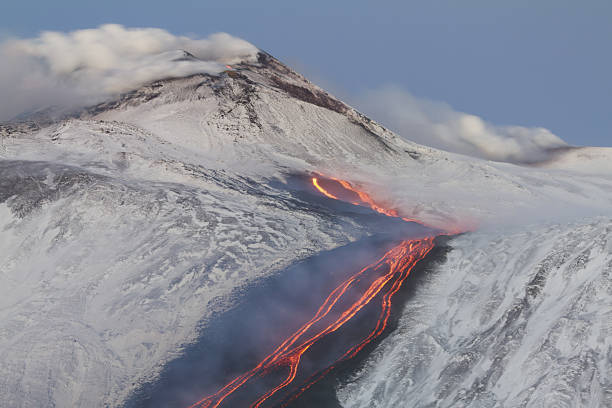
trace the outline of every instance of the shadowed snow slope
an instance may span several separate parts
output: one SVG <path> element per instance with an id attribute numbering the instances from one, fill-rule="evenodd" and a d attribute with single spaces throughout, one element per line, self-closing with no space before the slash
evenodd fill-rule
<path id="1" fill-rule="evenodd" d="M 155 378 L 161 367 L 197 335 L 198 325 L 231 303 L 230 293 L 313 253 L 359 239 L 370 233 L 350 218 L 297 198 L 278 185 L 289 174 L 315 171 L 349 180 L 404 216 L 419 219 L 430 225 L 456 230 L 489 223 L 499 224 L 539 218 L 609 213 L 612 202 L 612 177 L 605 171 L 596 176 L 567 171 L 499 164 L 447 153 L 406 141 L 340 102 L 266 54 L 260 53 L 256 62 L 236 64 L 230 71 L 153 82 L 119 98 L 58 119 L 40 114 L 24 122 L 0 124 L 0 405 L 21 407 L 58 406 L 118 406 L 140 383 Z M 533 246 L 528 240 L 542 240 L 532 233 L 509 243 Z M 482 264 L 493 266 L 502 261 L 479 251 Z M 458 241 L 467 252 L 474 238 L 464 237 Z M 545 302 L 547 285 L 537 301 Z M 522 269 L 507 279 L 519 279 Z"/>
<path id="2" fill-rule="evenodd" d="M 598 218 L 594 220 L 562 225 L 541 226 L 510 234 L 479 232 L 454 239 L 447 261 L 429 276 L 403 311 L 398 330 L 384 340 L 364 367 L 352 381 L 341 388 L 339 395 L 344 407 L 530 407 L 612 407 L 612 336 L 612 219 Z"/>

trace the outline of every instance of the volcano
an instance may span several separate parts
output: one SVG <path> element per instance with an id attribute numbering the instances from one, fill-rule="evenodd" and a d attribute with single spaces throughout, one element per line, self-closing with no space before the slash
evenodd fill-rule
<path id="1" fill-rule="evenodd" d="M 262 50 L 251 60 L 234 63 L 224 71 L 160 79 L 95 105 L 59 114 L 45 111 L 0 125 L 0 406 L 14 407 L 171 406 L 153 397 L 163 394 L 180 406 L 221 399 L 204 400 L 256 364 L 311 318 L 347 275 L 358 271 L 333 264 L 339 275 L 306 273 L 313 296 L 287 295 L 282 307 L 270 307 L 279 318 L 296 326 L 279 328 L 222 337 L 216 324 L 229 324 L 235 310 L 257 310 L 258 302 L 240 303 L 271 279 L 284 279 L 292 268 L 319 255 L 393 232 L 387 243 L 405 236 L 429 243 L 428 236 L 449 235 L 446 255 L 433 258 L 397 311 L 395 324 L 352 365 L 345 365 L 327 386 L 332 391 L 319 406 L 366 407 L 443 406 L 612 406 L 611 350 L 612 294 L 612 177 L 607 149 L 569 149 L 545 162 L 517 165 L 482 160 L 421 146 L 397 135 L 314 84 Z M 191 380 L 189 390 L 163 389 L 173 363 L 197 358 L 225 372 Z M 282 404 L 287 401 L 264 398 L 278 383 L 251 392 L 261 397 L 234 404 Z M 339 352 L 324 366 L 313 365 L 313 373 L 324 373 L 357 343 L 337 345 Z M 253 349 L 231 367 L 223 346 Z M 295 362 L 302 354 L 282 352 L 278 360 Z M 216 344 L 216 352 L 193 351 L 198 344 Z M 417 259 L 423 260 L 432 247 L 425 246 Z M 345 257 L 362 261 L 360 250 Z M 412 279 L 401 273 L 388 282 Z M 341 340 L 365 335 L 357 330 Z M 306 310 L 289 307 L 292 299 Z M 363 258 L 362 268 L 374 260 Z M 276 296 L 272 289 L 263 298 Z"/>

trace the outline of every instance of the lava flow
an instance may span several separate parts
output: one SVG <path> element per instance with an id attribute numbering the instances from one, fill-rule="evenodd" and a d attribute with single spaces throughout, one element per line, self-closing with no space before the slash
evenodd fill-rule
<path id="1" fill-rule="evenodd" d="M 353 205 L 367 206 L 378 213 L 392 217 L 399 218 L 407 222 L 417 222 L 416 220 L 405 217 L 401 217 L 396 210 L 384 208 L 381 204 L 375 202 L 370 196 L 370 195 L 353 187 L 349 182 L 332 177 L 326 177 L 341 185 L 346 191 L 356 194 L 358 198 L 351 201 Z M 340 199 L 321 186 L 317 177 L 313 177 L 312 182 L 315 188 L 324 195 L 330 198 L 339 200 Z"/>
<path id="2" fill-rule="evenodd" d="M 277 385 L 271 387 L 249 405 L 253 408 L 258 408 L 275 395 L 292 384 L 297 377 L 302 359 L 306 352 L 321 340 L 335 332 L 352 320 L 361 310 L 376 299 L 380 299 L 380 311 L 374 328 L 360 341 L 350 347 L 326 369 L 302 383 L 285 405 L 296 398 L 313 384 L 333 369 L 337 363 L 354 357 L 368 344 L 384 332 L 390 318 L 392 297 L 397 293 L 415 265 L 427 255 L 434 247 L 434 235 L 423 239 L 405 240 L 387 252 L 377 261 L 351 276 L 335 288 L 325 299 L 312 318 L 300 327 L 252 369 L 237 377 L 213 394 L 190 406 L 190 408 L 215 408 L 232 399 L 234 393 L 254 381 L 262 381 L 263 377 L 277 378 L 283 373 Z M 332 178 L 348 191 L 356 194 L 360 201 L 353 201 L 357 205 L 368 205 L 377 212 L 395 217 L 399 217 L 396 211 L 383 208 L 374 202 L 368 194 L 356 190 L 350 183 Z M 316 177 L 311 179 L 313 186 L 326 197 L 336 199 L 340 198 L 322 187 Z"/>

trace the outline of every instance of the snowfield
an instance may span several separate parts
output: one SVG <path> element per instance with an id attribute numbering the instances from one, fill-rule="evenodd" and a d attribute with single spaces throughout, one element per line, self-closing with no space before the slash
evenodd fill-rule
<path id="1" fill-rule="evenodd" d="M 321 250 L 334 248 L 367 236 L 371 232 L 345 216 L 297 198 L 281 186 L 290 174 L 319 172 L 351 181 L 406 217 L 453 231 L 530 223 L 538 219 L 571 220 L 577 217 L 609 215 L 612 207 L 612 174 L 603 167 L 587 172 L 575 171 L 566 164 L 527 167 L 490 162 L 432 149 L 406 141 L 342 103 L 263 52 L 257 62 L 238 64 L 226 72 L 157 81 L 100 105 L 59 117 L 44 112 L 25 122 L 0 124 L 0 406 L 20 407 L 63 406 L 119 406 L 141 383 L 154 379 L 166 362 L 178 355 L 209 316 L 230 306 L 232 292 Z M 581 398 L 591 404 L 610 402 L 610 222 L 602 217 L 588 224 L 566 222 L 553 227 L 526 227 L 513 235 L 480 232 L 456 238 L 448 262 L 419 295 L 423 299 L 408 306 L 400 333 L 389 338 L 368 366 L 362 378 L 339 391 L 346 406 L 395 406 L 402 401 L 462 401 L 469 405 L 523 401 L 548 407 L 546 398 Z M 570 367 L 581 385 L 580 393 L 573 392 Z M 580 155 L 567 160 L 579 168 Z M 401 341 L 410 335 L 416 342 Z"/>
<path id="2" fill-rule="evenodd" d="M 365 233 L 350 221 L 319 212 L 281 192 L 265 189 L 261 184 L 254 192 L 247 180 L 231 179 L 218 174 L 215 180 L 218 184 L 199 188 L 173 183 L 134 182 L 90 173 L 81 169 L 44 162 L 2 161 L 0 165 L 2 194 L 12 196 L 0 206 L 0 275 L 2 291 L 0 300 L 0 406 L 116 406 L 124 399 L 137 379 L 151 375 L 195 335 L 196 326 L 213 312 L 226 306 L 231 291 L 258 277 L 266 276 L 305 256 L 355 240 Z"/>
<path id="3" fill-rule="evenodd" d="M 507 230 L 466 234 L 453 240 L 448 258 L 430 274 L 403 311 L 398 329 L 383 341 L 361 372 L 339 390 L 339 397 L 344 407 L 543 407 L 610 407 L 612 401 L 612 218 L 596 218 L 573 223 L 530 227 L 508 234 Z"/>
<path id="4" fill-rule="evenodd" d="M 567 170 L 574 172 L 586 174 L 601 175 L 608 175 L 612 174 L 612 148 L 582 147 L 563 151 L 558 154 L 552 159 L 541 164 L 540 166 L 547 168 Z"/>

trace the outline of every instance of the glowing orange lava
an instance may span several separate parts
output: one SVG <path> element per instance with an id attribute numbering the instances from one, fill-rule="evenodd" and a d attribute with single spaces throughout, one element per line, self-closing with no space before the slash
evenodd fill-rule
<path id="1" fill-rule="evenodd" d="M 369 343 L 385 331 L 390 317 L 392 297 L 397 293 L 415 265 L 427 255 L 434 247 L 434 235 L 422 239 L 406 240 L 383 255 L 379 260 L 356 273 L 337 286 L 327 297 L 311 319 L 305 323 L 251 370 L 237 377 L 215 393 L 193 404 L 189 408 L 217 408 L 229 397 L 249 381 L 280 370 L 286 370 L 286 377 L 276 386 L 270 389 L 252 403 L 251 408 L 258 408 L 277 393 L 292 384 L 297 375 L 302 357 L 313 345 L 323 338 L 335 332 L 356 316 L 363 308 L 378 298 L 381 302 L 381 309 L 376 325 L 362 341 L 348 348 L 344 354 L 316 377 L 312 377 L 297 390 L 289 401 L 296 398 L 313 384 L 333 369 L 337 363 L 354 357 Z M 361 201 L 380 213 L 397 218 L 397 211 L 383 208 L 367 194 L 357 190 L 350 183 L 333 178 L 346 189 L 357 194 Z M 329 198 L 339 199 L 320 185 L 317 178 L 312 178 L 312 183 L 316 189 Z M 365 287 L 356 300 L 346 295 L 348 291 L 357 291 L 365 283 Z"/>
<path id="2" fill-rule="evenodd" d="M 338 197 L 337 197 L 330 193 L 319 185 L 318 180 L 318 179 L 313 177 L 312 180 L 312 182 L 316 189 L 324 195 L 329 198 L 338 200 Z"/>
<path id="3" fill-rule="evenodd" d="M 357 189 L 347 181 L 328 176 L 329 179 L 337 182 L 345 189 L 358 195 L 360 201 L 351 202 L 356 205 L 368 206 L 375 211 L 382 214 L 392 217 L 400 218 L 408 222 L 417 222 L 416 220 L 400 216 L 396 210 L 392 209 L 386 209 L 380 204 L 374 201 L 371 196 L 364 192 Z M 321 187 L 316 176 L 311 179 L 316 189 L 329 198 L 340 200 L 335 196 L 328 191 Z"/>

